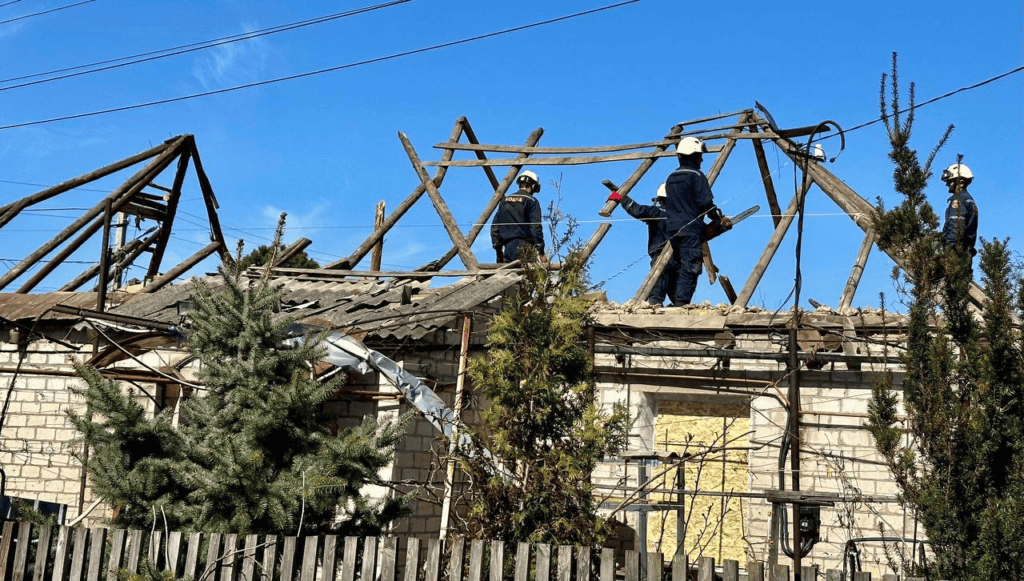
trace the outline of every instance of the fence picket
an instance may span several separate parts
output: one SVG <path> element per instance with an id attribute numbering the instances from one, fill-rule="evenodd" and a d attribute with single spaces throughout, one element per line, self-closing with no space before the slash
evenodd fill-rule
<path id="1" fill-rule="evenodd" d="M 37 547 L 33 578 L 33 581 L 43 581 L 45 576 L 49 559 L 52 531 L 52 527 L 47 525 L 39 528 Z"/>
<path id="2" fill-rule="evenodd" d="M 835 569 L 830 569 L 826 571 L 826 581 L 844 581 L 842 575 L 842 571 Z M 908 581 L 912 581 L 916 578 L 908 578 Z M 921 581 L 925 581 L 922 578 Z"/>
<path id="3" fill-rule="evenodd" d="M 66 568 L 69 540 L 71 528 L 64 526 L 60 526 L 58 532 L 58 537 L 55 551 L 52 581 L 62 581 Z"/>
<path id="4" fill-rule="evenodd" d="M 771 581 L 789 581 L 789 566 L 787 565 L 777 564 L 774 569 L 770 572 L 771 576 Z"/>
<path id="5" fill-rule="evenodd" d="M 897 575 L 893 574 L 883 574 L 882 577 L 882 581 L 898 581 L 899 577 Z"/>
<path id="6" fill-rule="evenodd" d="M 752 560 L 747 562 L 747 581 L 764 581 L 764 566 L 762 562 Z"/>
<path id="7" fill-rule="evenodd" d="M 687 553 L 681 551 L 677 551 L 672 560 L 672 581 L 687 581 L 689 566 Z"/>
<path id="8" fill-rule="evenodd" d="M 467 581 L 481 581 L 482 571 L 483 554 L 484 540 L 473 540 L 471 543 L 471 549 Z"/>
<path id="9" fill-rule="evenodd" d="M 625 553 L 625 581 L 640 581 L 639 552 L 632 550 L 627 550 Z"/>
<path id="10" fill-rule="evenodd" d="M 286 536 L 283 543 L 281 559 L 281 570 L 280 581 L 292 581 L 295 563 L 295 553 L 297 542 L 297 536 Z"/>
<path id="11" fill-rule="evenodd" d="M 573 547 L 568 545 L 559 545 L 558 550 L 556 578 L 557 581 L 571 581 L 572 565 L 572 559 Z"/>
<path id="12" fill-rule="evenodd" d="M 502 581 L 504 568 L 504 541 L 491 541 L 490 568 L 490 581 Z"/>
<path id="13" fill-rule="evenodd" d="M 530 543 L 519 542 L 517 546 L 517 550 L 514 573 L 514 581 L 527 581 L 529 576 L 530 560 Z"/>
<path id="14" fill-rule="evenodd" d="M 162 537 L 162 531 L 153 531 L 150 536 L 146 556 L 147 559 L 152 566 L 156 567 L 160 559 L 160 552 Z"/>
<path id="15" fill-rule="evenodd" d="M 89 561 L 86 577 L 87 581 L 99 581 L 102 570 L 102 557 L 104 552 L 107 529 L 101 528 L 94 528 L 89 529 L 90 547 L 88 559 Z"/>
<path id="16" fill-rule="evenodd" d="M 264 544 L 262 566 L 262 572 L 261 577 L 268 581 L 273 579 L 276 563 L 276 558 L 278 539 L 277 535 L 267 535 L 264 540 Z"/>
<path id="17" fill-rule="evenodd" d="M 167 538 L 167 543 L 165 551 L 165 564 L 164 569 L 172 574 L 173 576 L 177 577 L 177 571 L 179 567 L 182 537 L 182 533 L 178 531 L 168 533 Z"/>
<path id="18" fill-rule="evenodd" d="M 577 558 L 576 577 L 577 581 L 589 581 L 591 576 L 591 548 L 588 546 L 582 546 L 578 548 Z"/>
<path id="19" fill-rule="evenodd" d="M 377 537 L 366 537 L 364 543 L 362 567 L 360 581 L 373 581 L 376 564 L 376 551 Z"/>
<path id="20" fill-rule="evenodd" d="M 316 572 L 318 536 L 306 536 L 303 552 L 302 563 L 300 571 L 300 581 L 314 581 Z"/>
<path id="21" fill-rule="evenodd" d="M 600 581 L 614 581 L 615 577 L 615 568 L 614 549 L 606 548 L 601 551 Z M 684 577 L 681 581 L 685 581 Z"/>
<path id="22" fill-rule="evenodd" d="M 13 539 L 15 522 L 8 521 L 3 523 L 2 534 L 2 538 L 0 538 L 0 581 L 7 581 L 6 574 L 8 562 L 10 555 L 10 551 Z"/>
<path id="23" fill-rule="evenodd" d="M 334 581 L 337 569 L 336 566 L 337 535 L 326 535 L 324 538 L 323 561 L 322 568 L 322 581 Z"/>
<path id="24" fill-rule="evenodd" d="M 462 575 L 465 544 L 465 539 L 462 537 L 456 537 L 452 543 L 451 552 L 449 560 L 449 581 L 462 581 Z M 526 581 L 524 577 L 523 581 Z"/>
<path id="25" fill-rule="evenodd" d="M 73 548 L 70 571 L 69 572 L 69 581 L 81 581 L 85 560 L 88 529 L 84 528 L 75 528 L 73 543 Z M 8 529 L 5 524 L 5 531 Z"/>
<path id="26" fill-rule="evenodd" d="M 245 536 L 244 543 L 244 549 L 241 562 L 239 575 L 240 581 L 254 581 L 253 577 L 256 561 L 256 549 L 258 541 L 258 536 L 251 534 Z"/>
<path id="27" fill-rule="evenodd" d="M 871 581 L 871 573 L 866 571 L 859 571 L 853 573 L 853 581 Z"/>
<path id="28" fill-rule="evenodd" d="M 440 542 L 437 538 L 428 540 L 427 547 L 427 560 L 425 564 L 425 568 L 424 581 L 438 581 L 439 577 L 440 555 Z"/>
<path id="29" fill-rule="evenodd" d="M 394 581 L 396 571 L 397 549 L 398 537 L 385 537 L 381 543 L 380 558 L 380 568 L 379 581 Z M 324 575 L 324 581 L 331 581 Z"/>
<path id="30" fill-rule="evenodd" d="M 723 560 L 722 565 L 722 581 L 739 581 L 739 562 L 735 560 Z M 806 579 L 802 581 L 814 581 Z"/>
<path id="31" fill-rule="evenodd" d="M 415 537 L 409 537 L 407 545 L 405 575 L 405 581 L 417 581 L 418 573 L 418 567 L 420 547 L 420 539 Z M 342 581 L 349 581 L 346 578 Z M 347 546 L 346 553 L 347 555 Z"/>
<path id="32" fill-rule="evenodd" d="M 14 557 L 12 573 L 12 581 L 23 581 L 25 577 L 29 550 L 32 525 L 27 522 L 19 522 L 18 527 L 17 544 Z"/>
<path id="33" fill-rule="evenodd" d="M 205 564 L 200 581 L 214 581 L 216 575 L 217 563 L 220 552 L 220 548 L 222 535 L 219 533 L 211 533 L 209 539 L 209 545 Z"/>
<path id="34" fill-rule="evenodd" d="M 354 581 L 355 577 L 355 567 L 358 555 L 357 551 L 358 547 L 358 537 L 349 536 L 345 538 L 345 543 L 342 566 L 342 581 Z"/>
<path id="35" fill-rule="evenodd" d="M 233 534 L 225 534 L 223 538 L 223 547 L 219 559 L 221 567 L 221 581 L 233 581 L 235 565 L 237 558 L 237 545 L 238 535 Z"/>
<path id="36" fill-rule="evenodd" d="M 182 574 L 186 578 L 191 577 L 196 579 L 201 538 L 201 533 L 195 532 L 190 534 L 189 538 L 184 570 Z"/>
<path id="37" fill-rule="evenodd" d="M 647 581 L 662 581 L 664 572 L 663 557 L 662 553 L 658 552 L 647 552 Z"/>
<path id="38" fill-rule="evenodd" d="M 818 567 L 814 566 L 801 566 L 801 581 L 817 581 Z M 894 579 L 890 581 L 897 581 Z"/>
<path id="39" fill-rule="evenodd" d="M 698 557 L 698 581 L 714 581 L 715 561 L 713 557 Z"/>
<path id="40" fill-rule="evenodd" d="M 541 543 L 536 545 L 536 581 L 550 581 L 550 568 L 551 560 L 550 545 Z"/>

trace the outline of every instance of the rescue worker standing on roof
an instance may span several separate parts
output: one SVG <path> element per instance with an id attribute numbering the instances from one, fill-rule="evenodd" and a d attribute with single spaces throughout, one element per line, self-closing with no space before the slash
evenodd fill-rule
<path id="1" fill-rule="evenodd" d="M 975 247 L 977 235 L 978 217 L 978 207 L 966 188 L 973 180 L 973 175 L 971 171 L 965 164 L 955 163 L 943 171 L 941 178 L 948 188 L 950 195 L 948 199 L 943 230 L 945 245 L 958 248 L 968 255 L 972 261 L 976 251 Z"/>
<path id="2" fill-rule="evenodd" d="M 655 264 L 669 238 L 667 224 L 668 213 L 665 206 L 666 195 L 666 187 L 664 183 L 658 187 L 656 197 L 652 199 L 653 205 L 639 204 L 627 195 L 622 195 L 617 192 L 612 192 L 608 199 L 618 201 L 624 210 L 632 217 L 644 221 L 648 228 L 648 253 L 651 259 L 651 266 Z M 678 257 L 673 253 L 672 260 L 667 264 L 663 273 L 655 285 L 648 300 L 651 305 L 662 306 L 668 294 L 671 306 L 676 304 L 675 296 L 679 265 Z"/>
<path id="3" fill-rule="evenodd" d="M 517 179 L 517 183 L 520 189 L 516 192 L 505 196 L 494 215 L 491 228 L 492 247 L 495 249 L 498 263 L 506 263 L 521 258 L 520 251 L 524 244 L 531 244 L 542 258 L 544 255 L 544 241 L 540 203 L 534 198 L 534 194 L 539 193 L 541 188 L 539 180 L 535 173 L 527 170 L 521 173 Z"/>
<path id="4" fill-rule="evenodd" d="M 723 231 L 730 229 L 733 223 L 715 206 L 709 181 L 700 169 L 706 147 L 698 138 L 684 137 L 675 145 L 679 167 L 669 175 L 665 183 L 666 191 L 667 228 L 674 254 L 679 262 L 679 269 L 674 297 L 676 306 L 689 304 L 696 289 L 698 277 L 702 270 L 702 255 L 701 246 L 706 240 L 704 233 L 704 217 L 706 216 L 718 224 Z"/>

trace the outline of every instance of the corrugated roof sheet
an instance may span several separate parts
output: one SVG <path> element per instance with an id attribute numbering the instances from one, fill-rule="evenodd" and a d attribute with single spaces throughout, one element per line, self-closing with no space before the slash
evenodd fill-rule
<path id="1" fill-rule="evenodd" d="M 54 292 L 45 294 L 0 293 L 0 316 L 7 319 L 22 322 L 29 322 L 40 316 L 40 320 L 76 319 L 76 316 L 48 311 L 54 306 L 60 304 L 76 308 L 95 309 L 97 301 L 96 292 Z"/>

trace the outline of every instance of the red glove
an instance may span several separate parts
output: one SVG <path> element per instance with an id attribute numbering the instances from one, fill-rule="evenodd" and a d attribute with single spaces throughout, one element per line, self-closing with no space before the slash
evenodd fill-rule
<path id="1" fill-rule="evenodd" d="M 608 198 L 608 200 L 613 201 L 619 201 L 624 197 L 616 191 L 613 191 Z"/>

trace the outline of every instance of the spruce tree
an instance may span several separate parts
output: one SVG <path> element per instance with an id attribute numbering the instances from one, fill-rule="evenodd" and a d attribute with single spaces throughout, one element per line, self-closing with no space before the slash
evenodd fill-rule
<path id="1" fill-rule="evenodd" d="M 971 256 L 943 243 L 936 215 L 923 195 L 933 159 L 953 127 L 949 128 L 923 166 L 909 145 L 913 116 L 913 84 L 906 121 L 900 122 L 896 60 L 894 54 L 889 107 L 886 102 L 886 75 L 882 81 L 881 110 L 891 142 L 895 189 L 905 197 L 900 205 L 887 213 L 881 205 L 875 222 L 880 244 L 899 258 L 903 271 L 894 273 L 909 300 L 907 348 L 902 360 L 906 370 L 902 385 L 906 423 L 898 422 L 899 404 L 890 375 L 873 389 L 868 426 L 900 489 L 900 500 L 923 525 L 934 558 L 926 572 L 929 579 L 968 580 L 1020 579 L 1024 574 L 1024 392 L 1024 363 L 1019 322 L 1024 316 L 1020 279 L 1013 274 L 1007 240 L 984 241 L 979 260 L 986 300 L 980 321 L 972 314 L 968 293 L 971 279 Z"/>
<path id="2" fill-rule="evenodd" d="M 391 461 L 404 432 L 404 419 L 380 423 L 370 418 L 333 436 L 320 405 L 340 386 L 337 380 L 322 382 L 312 377 L 310 365 L 322 357 L 318 336 L 306 336 L 296 348 L 282 348 L 291 318 L 273 315 L 281 297 L 266 278 L 251 282 L 238 274 L 222 271 L 223 286 L 215 291 L 201 282 L 195 283 L 186 339 L 190 350 L 201 365 L 198 375 L 203 390 L 180 406 L 180 425 L 173 427 L 170 409 L 151 417 L 118 383 L 104 379 L 95 369 L 79 368 L 87 386 L 83 391 L 88 411 L 69 415 L 93 453 L 87 462 L 93 489 L 116 510 L 114 525 L 149 528 L 155 519 L 175 530 L 239 533 L 314 534 L 329 532 L 351 535 L 378 534 L 387 523 L 405 514 L 408 497 L 370 501 L 360 493 L 364 486 L 383 484 L 377 472 Z"/>
<path id="3" fill-rule="evenodd" d="M 628 431 L 628 415 L 621 406 L 604 412 L 599 405 L 586 338 L 589 302 L 580 296 L 586 290 L 584 262 L 571 252 L 557 272 L 544 268 L 531 248 L 523 259 L 525 276 L 516 293 L 506 297 L 504 306 L 489 328 L 487 356 L 471 361 L 470 374 L 475 391 L 490 401 L 483 413 L 483 425 L 474 432 L 475 450 L 461 450 L 461 464 L 471 477 L 469 523 L 470 533 L 478 538 L 566 544 L 593 544 L 606 537 L 608 526 L 598 514 L 591 476 L 601 458 L 623 449 Z M 482 452 L 485 447 L 501 462 L 500 468 Z"/>

